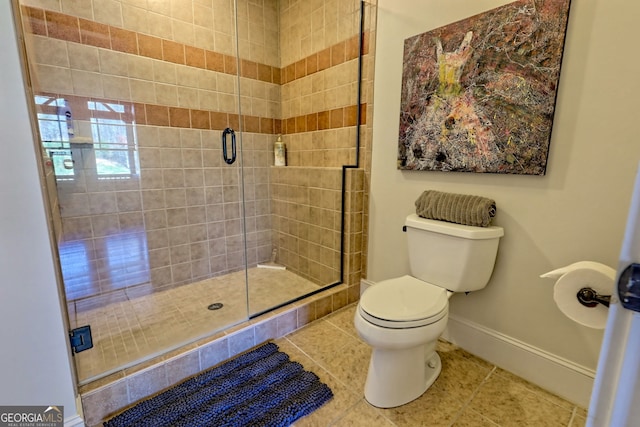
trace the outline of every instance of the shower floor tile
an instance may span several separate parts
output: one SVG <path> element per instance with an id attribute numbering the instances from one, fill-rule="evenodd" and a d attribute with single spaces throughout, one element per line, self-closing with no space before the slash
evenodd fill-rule
<path id="1" fill-rule="evenodd" d="M 247 271 L 249 296 L 248 301 L 245 283 L 245 272 L 241 271 L 162 291 L 141 295 L 139 290 L 124 290 L 110 300 L 105 297 L 87 302 L 80 301 L 72 302 L 69 308 L 70 323 L 74 326 L 91 325 L 94 348 L 74 355 L 80 383 L 84 383 L 104 374 L 119 370 L 183 345 L 247 320 L 247 313 L 255 314 L 319 289 L 317 285 L 286 270 L 252 268 Z M 215 303 L 220 303 L 224 306 L 216 311 L 206 308 Z"/>

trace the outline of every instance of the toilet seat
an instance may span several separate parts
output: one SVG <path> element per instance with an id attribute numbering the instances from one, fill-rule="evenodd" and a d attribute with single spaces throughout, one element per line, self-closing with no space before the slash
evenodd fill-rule
<path id="1" fill-rule="evenodd" d="M 364 319 L 373 324 L 384 328 L 397 329 L 414 328 L 429 325 L 447 316 L 448 312 L 448 299 L 447 290 L 415 278 L 411 276 L 403 276 L 401 277 L 387 280 L 377 283 L 366 290 L 361 297 L 358 307 L 359 312 Z"/>

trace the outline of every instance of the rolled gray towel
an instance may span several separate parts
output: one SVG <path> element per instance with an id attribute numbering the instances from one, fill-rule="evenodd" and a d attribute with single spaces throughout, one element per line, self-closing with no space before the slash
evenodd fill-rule
<path id="1" fill-rule="evenodd" d="M 425 218 L 446 221 L 466 225 L 488 227 L 496 213 L 496 205 L 494 200 L 479 196 L 450 193 L 441 192 L 433 190 L 428 190 L 423 192 L 421 196 L 415 202 L 417 215 Z"/>

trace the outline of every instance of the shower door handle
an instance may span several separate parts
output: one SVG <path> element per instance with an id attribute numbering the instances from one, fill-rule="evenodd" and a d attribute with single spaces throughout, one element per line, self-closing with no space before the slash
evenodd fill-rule
<path id="1" fill-rule="evenodd" d="M 234 163 L 236 159 L 236 138 L 234 130 L 230 128 L 226 128 L 222 134 L 222 147 L 223 157 L 226 163 L 230 165 Z M 227 147 L 227 135 L 231 133 L 231 157 L 228 156 Z"/>

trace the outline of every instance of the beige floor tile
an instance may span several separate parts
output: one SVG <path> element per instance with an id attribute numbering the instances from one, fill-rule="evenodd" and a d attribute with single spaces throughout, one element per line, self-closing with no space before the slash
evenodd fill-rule
<path id="1" fill-rule="evenodd" d="M 333 399 L 311 414 L 299 420 L 295 424 L 296 427 L 315 427 L 328 426 L 334 421 L 340 418 L 362 398 L 351 390 L 344 384 L 324 369 L 286 338 L 282 338 L 274 341 L 279 346 L 280 350 L 286 353 L 290 356 L 290 360 L 300 363 L 307 370 L 316 374 L 322 382 L 328 385 L 331 389 L 334 395 Z"/>
<path id="2" fill-rule="evenodd" d="M 392 427 L 395 425 L 383 416 L 378 409 L 368 404 L 366 401 L 362 400 L 347 412 L 345 416 L 336 422 L 333 426 L 342 427 Z"/>
<path id="3" fill-rule="evenodd" d="M 350 305 L 326 317 L 326 321 L 334 325 L 343 331 L 354 337 L 359 338 L 359 337 L 354 325 L 354 316 L 358 305 Z"/>
<path id="4" fill-rule="evenodd" d="M 388 409 L 374 408 L 364 400 L 347 410 L 337 422 L 323 420 L 321 416 L 313 415 L 295 425 L 355 425 L 381 426 L 388 425 L 413 427 L 418 426 L 494 427 L 523 426 L 568 426 L 572 418 L 575 425 L 582 426 L 584 412 L 573 415 L 573 405 L 520 378 L 501 370 L 448 342 L 441 340 L 438 344 L 438 351 L 443 364 L 443 370 L 437 381 L 423 396 L 401 407 Z M 357 335 L 352 323 L 357 305 L 353 304 L 288 336 L 291 344 L 306 357 L 362 399 L 371 350 Z"/>
<path id="5" fill-rule="evenodd" d="M 294 361 L 302 364 L 305 369 L 314 373 L 334 392 L 334 398 L 322 407 L 294 423 L 296 427 L 354 426 L 377 427 L 499 427 L 522 426 L 543 427 L 550 426 L 583 427 L 586 423 L 586 411 L 514 375 L 500 369 L 445 341 L 438 341 L 438 352 L 443 363 L 443 371 L 435 383 L 424 395 L 412 402 L 397 408 L 385 409 L 376 408 L 365 401 L 363 393 L 371 350 L 357 335 L 352 321 L 357 305 L 353 304 L 273 342 Z M 133 332 L 122 339 L 106 333 L 110 345 L 101 356 L 106 361 L 114 351 L 128 351 L 132 344 L 142 348 L 141 339 Z M 163 329 L 152 330 L 142 336 L 151 343 L 143 345 L 149 347 L 163 339 Z M 146 313 L 153 319 L 163 315 L 153 311 L 154 303 Z M 180 322 L 180 313 L 173 313 L 173 322 Z"/>
<path id="6" fill-rule="evenodd" d="M 474 363 L 486 368 L 490 370 L 493 369 L 494 365 L 462 349 L 457 346 L 442 339 L 440 339 L 437 346 L 437 350 L 440 354 L 447 353 L 452 353 L 459 357 L 466 359 Z"/>
<path id="7" fill-rule="evenodd" d="M 353 342 L 354 338 L 326 321 L 321 320 L 313 323 L 295 332 L 288 336 L 289 340 L 307 354 L 313 354 L 313 358 L 319 362 L 323 362 L 334 355 L 338 351 L 348 344 Z"/>
<path id="8" fill-rule="evenodd" d="M 470 409 L 466 409 L 455 421 L 452 425 L 452 427 L 500 427 L 490 420 L 484 417 L 480 414 Z"/>
<path id="9" fill-rule="evenodd" d="M 503 376 L 492 374 L 482 385 L 470 403 L 469 407 L 503 427 L 509 427 L 534 426 L 538 427 L 555 426 L 568 426 L 573 411 L 550 401 L 538 393 L 534 392 L 519 379 L 508 379 Z"/>
<path id="10" fill-rule="evenodd" d="M 588 412 L 586 409 L 578 407 L 576 407 L 576 415 L 583 418 L 587 418 Z"/>
<path id="11" fill-rule="evenodd" d="M 576 411 L 575 411 L 569 427 L 584 427 L 586 426 L 587 416 L 587 411 L 581 408 L 576 408 Z"/>
<path id="12" fill-rule="evenodd" d="M 369 346 L 357 340 L 353 339 L 336 352 L 324 358 L 321 364 L 334 376 L 344 383 L 356 393 L 363 393 L 367 375 L 369 362 L 371 355 L 371 350 Z"/>
<path id="13" fill-rule="evenodd" d="M 395 408 L 380 410 L 383 415 L 397 426 L 402 427 L 414 427 L 419 426 L 440 427 L 449 426 L 455 419 L 463 406 L 457 397 L 443 391 L 442 389 L 431 387 L 419 398 L 405 405 Z"/>
<path id="14" fill-rule="evenodd" d="M 495 372 L 496 375 L 507 379 L 521 385 L 526 388 L 530 391 L 539 395 L 543 398 L 557 405 L 565 408 L 571 410 L 575 407 L 575 405 L 523 379 L 509 372 L 499 368 L 497 368 Z"/>
<path id="15" fill-rule="evenodd" d="M 490 373 L 493 368 L 489 366 L 479 363 L 459 348 L 455 347 L 450 347 L 443 351 L 438 351 L 442 362 L 442 371 L 433 386 L 456 398 L 462 403 L 466 403 Z"/>

